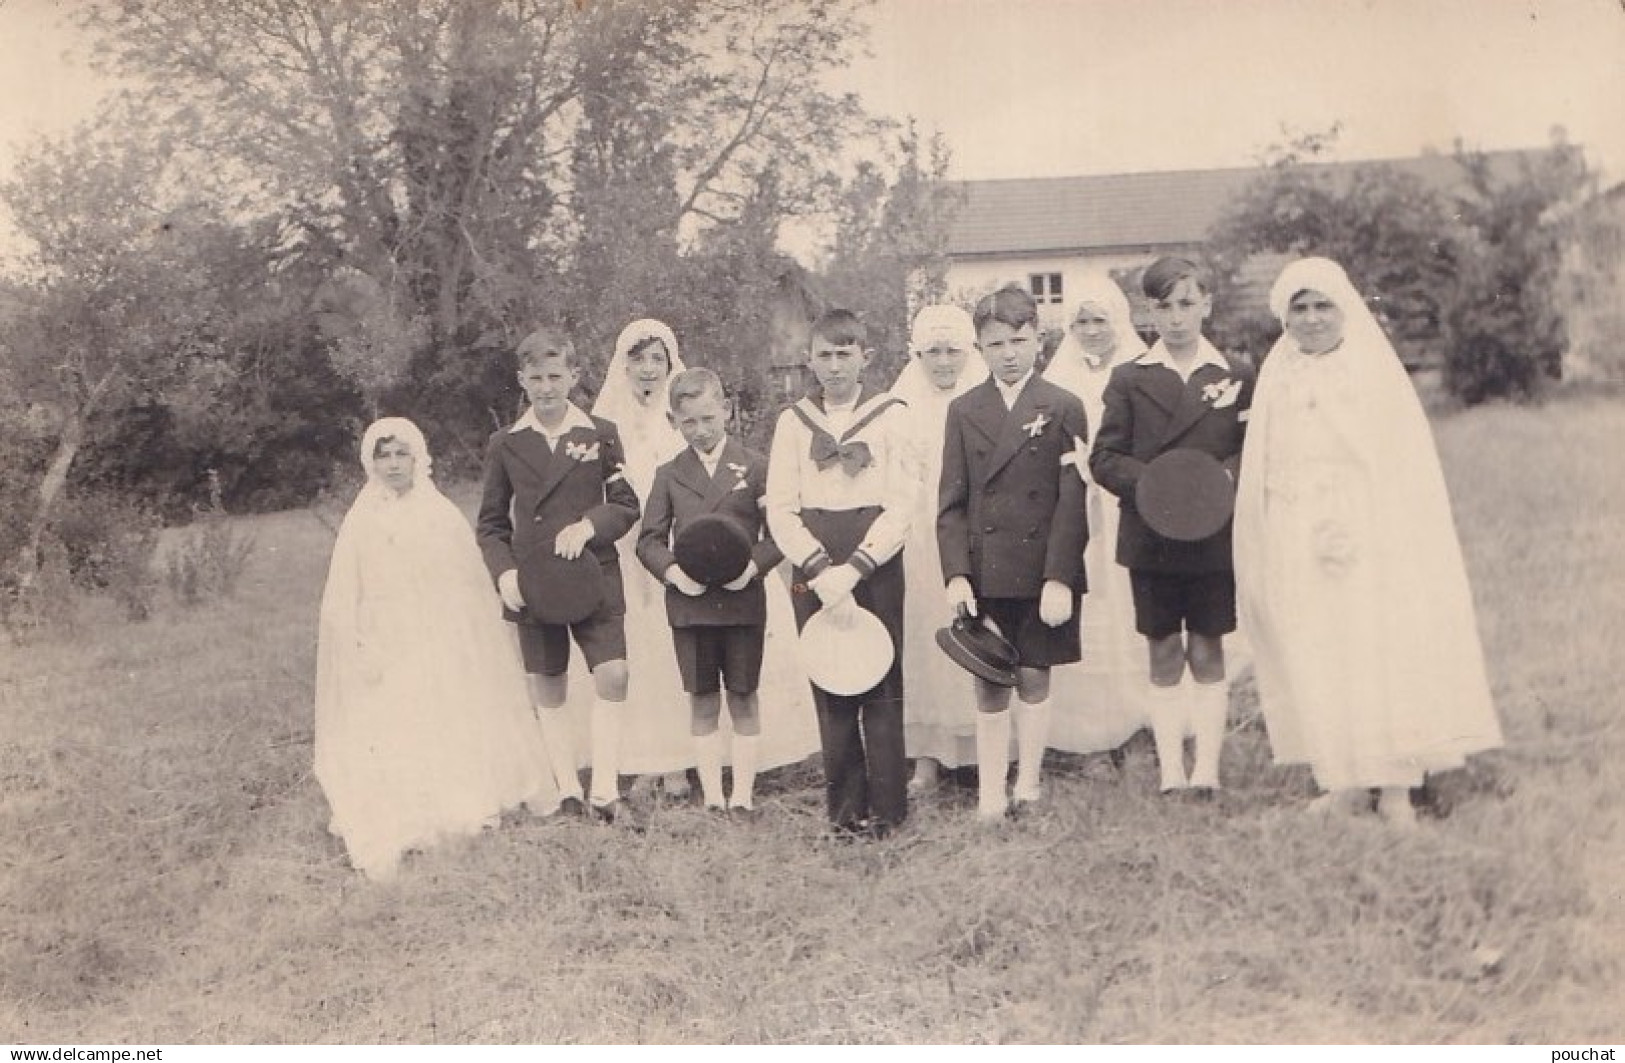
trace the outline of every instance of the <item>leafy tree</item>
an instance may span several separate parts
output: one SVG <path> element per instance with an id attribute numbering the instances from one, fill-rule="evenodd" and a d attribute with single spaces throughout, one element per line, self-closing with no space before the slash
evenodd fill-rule
<path id="1" fill-rule="evenodd" d="M 826 70 L 847 62 L 860 29 L 862 0 L 528 0 L 182 0 L 154 5 L 104 0 L 87 5 L 84 16 L 110 66 L 137 86 L 159 125 L 179 131 L 201 156 L 252 185 L 261 202 L 287 213 L 305 247 L 367 279 L 374 294 L 336 349 L 352 377 L 394 346 L 412 346 L 399 388 L 386 377 L 365 382 L 375 404 L 446 419 L 462 439 L 509 412 L 512 372 L 498 354 L 541 316 L 578 317 L 593 348 L 634 303 L 633 279 L 653 290 L 674 273 L 673 257 L 708 227 L 734 225 L 769 197 L 785 215 L 827 208 L 840 147 L 866 130 L 856 100 L 820 89 Z"/>
<path id="2" fill-rule="evenodd" d="M 1458 150 L 1457 157 L 1465 172 L 1468 187 L 1458 201 L 1462 218 L 1471 231 L 1470 253 L 1464 257 L 1457 298 L 1446 316 L 1448 342 L 1444 380 L 1452 393 L 1471 404 L 1495 397 L 1528 398 L 1536 394 L 1544 381 L 1560 378 L 1568 336 L 1558 300 L 1563 252 L 1572 235 L 1567 213 L 1594 184 L 1579 149 L 1560 140 L 1534 161 L 1522 160 L 1515 177 L 1497 176 L 1484 154 Z"/>
<path id="3" fill-rule="evenodd" d="M 897 137 L 891 153 L 891 177 L 879 164 L 862 162 L 846 188 L 837 212 L 835 238 L 823 281 L 830 301 L 861 313 L 869 325 L 872 341 L 885 362 L 879 369 L 892 377 L 906 359 L 910 312 L 946 296 L 947 246 L 952 219 L 962 201 L 962 194 L 946 180 L 951 156 L 940 135 L 923 142 L 912 122 Z"/>

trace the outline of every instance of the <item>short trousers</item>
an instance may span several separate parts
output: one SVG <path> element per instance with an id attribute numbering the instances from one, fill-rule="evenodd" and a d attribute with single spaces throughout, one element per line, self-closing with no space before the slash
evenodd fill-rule
<path id="1" fill-rule="evenodd" d="M 984 598 L 977 602 L 982 615 L 992 619 L 1006 639 L 1016 647 L 1022 667 L 1043 669 L 1081 661 L 1081 595 L 1074 591 L 1072 613 L 1067 621 L 1053 628 L 1041 620 L 1038 599 L 1012 598 Z"/>
<path id="2" fill-rule="evenodd" d="M 1236 596 L 1233 572 L 1227 570 L 1193 573 L 1171 573 L 1131 569 L 1130 576 L 1138 632 L 1149 638 L 1164 638 L 1184 631 L 1208 637 L 1218 637 L 1236 630 Z"/>
<path id="3" fill-rule="evenodd" d="M 627 654 L 624 614 L 610 611 L 607 606 L 579 623 L 568 625 L 547 625 L 520 623 L 516 625 L 526 673 L 547 676 L 559 676 L 567 673 L 570 657 L 570 644 L 573 637 L 590 670 L 607 661 L 624 660 Z"/>
<path id="4" fill-rule="evenodd" d="M 672 627 L 672 638 L 683 688 L 689 695 L 706 695 L 718 693 L 722 689 L 741 695 L 754 693 L 759 685 L 765 641 L 765 625 L 741 625 Z"/>

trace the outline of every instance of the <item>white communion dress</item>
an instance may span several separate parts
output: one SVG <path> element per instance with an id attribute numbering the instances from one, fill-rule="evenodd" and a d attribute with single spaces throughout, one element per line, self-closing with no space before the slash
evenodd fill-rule
<path id="1" fill-rule="evenodd" d="M 430 459 L 420 431 L 405 419 L 388 418 L 371 425 L 363 439 L 363 462 L 369 478 L 340 526 L 320 608 L 315 705 L 315 773 L 331 808 L 330 830 L 343 839 L 352 865 L 376 880 L 392 877 L 405 850 L 425 848 L 450 836 L 476 834 L 502 811 L 525 802 L 534 813 L 551 813 L 559 800 L 539 726 L 530 709 L 520 660 L 466 518 L 430 479 Z M 405 441 L 415 457 L 415 483 L 400 495 L 380 480 L 371 457 L 379 439 Z"/>
<path id="2" fill-rule="evenodd" d="M 1288 335 L 1276 344 L 1259 377 L 1239 484 L 1235 542 L 1239 606 L 1252 638 L 1263 710 L 1277 763 L 1307 763 L 1324 790 L 1418 786 L 1427 772 L 1460 766 L 1466 755 L 1502 744 L 1488 685 L 1467 577 L 1431 432 L 1419 401 L 1389 341 L 1339 266 L 1325 259 L 1307 259 L 1286 267 L 1270 298 L 1280 317 L 1295 294 L 1308 289 L 1328 296 L 1345 315 L 1344 339 L 1328 353 L 1304 354 Z"/>

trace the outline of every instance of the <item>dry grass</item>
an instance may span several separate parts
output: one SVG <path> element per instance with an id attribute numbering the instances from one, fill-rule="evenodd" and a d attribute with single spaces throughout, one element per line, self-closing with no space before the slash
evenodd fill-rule
<path id="1" fill-rule="evenodd" d="M 750 826 L 715 822 L 693 809 L 660 811 L 645 834 L 536 820 L 424 855 L 394 885 L 371 886 L 346 869 L 309 770 L 313 619 L 331 533 L 307 513 L 253 521 L 260 550 L 239 598 L 127 626 L 86 602 L 75 634 L 4 652 L 0 704 L 0 1039 L 36 1042 L 358 1042 L 1619 1041 L 1625 924 L 1618 632 L 1625 610 L 1618 550 L 1625 505 L 1617 490 L 1625 402 L 1584 400 L 1537 409 L 1491 408 L 1450 416 L 1439 427 L 1510 747 L 1433 787 L 1434 813 L 1415 836 L 1396 836 L 1371 819 L 1324 827 L 1299 814 L 1308 779 L 1273 767 L 1248 691 L 1241 691 L 1224 769 L 1229 789 L 1212 805 L 1159 799 L 1147 746 L 1136 741 L 1120 774 L 1101 758 L 1057 758 L 1048 810 L 992 835 L 973 826 L 971 791 L 955 788 L 918 807 L 909 828 L 885 844 L 835 845 L 821 840 L 821 790 L 811 767 L 781 772 L 766 782 L 765 818 Z"/>

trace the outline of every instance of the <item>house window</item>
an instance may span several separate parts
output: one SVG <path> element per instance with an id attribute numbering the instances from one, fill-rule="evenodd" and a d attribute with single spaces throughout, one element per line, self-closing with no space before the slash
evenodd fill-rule
<path id="1" fill-rule="evenodd" d="M 1030 291 L 1035 301 L 1040 304 L 1047 303 L 1060 304 L 1063 300 L 1062 273 L 1036 273 L 1029 276 Z"/>

